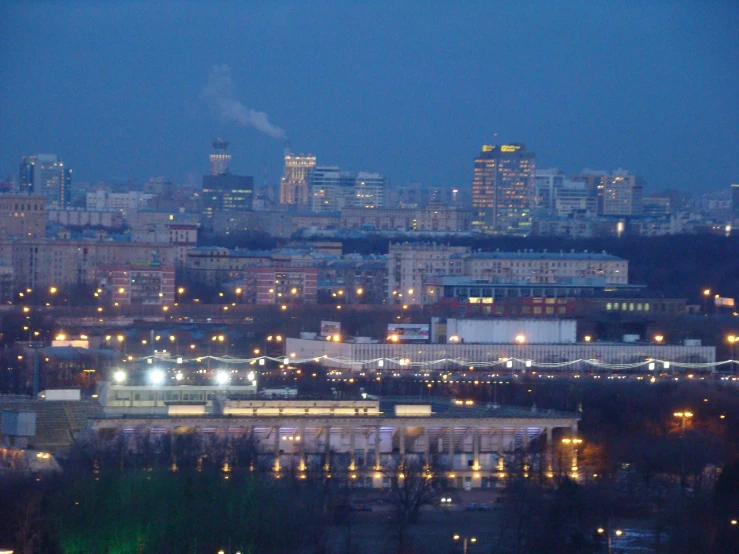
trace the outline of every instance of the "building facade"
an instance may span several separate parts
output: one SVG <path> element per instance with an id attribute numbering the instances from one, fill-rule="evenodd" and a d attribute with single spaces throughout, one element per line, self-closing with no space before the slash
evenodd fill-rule
<path id="1" fill-rule="evenodd" d="M 137 263 L 150 263 L 155 259 L 166 265 L 175 264 L 175 250 L 171 244 L 145 244 L 108 240 L 65 240 L 43 239 L 25 239 L 23 240 L 0 240 L 0 264 L 12 266 L 14 288 L 27 287 L 31 288 L 95 283 L 99 269 L 103 266 Z"/>
<path id="2" fill-rule="evenodd" d="M 245 300 L 260 305 L 281 305 L 284 309 L 291 308 L 296 304 L 315 304 L 317 300 L 317 286 L 318 270 L 313 267 L 248 267 L 243 270 L 243 287 Z"/>
<path id="3" fill-rule="evenodd" d="M 0 239 L 15 238 L 45 238 L 47 216 L 46 203 L 48 197 L 41 195 L 15 194 L 1 194 L 0 199 Z"/>
<path id="4" fill-rule="evenodd" d="M 281 180 L 280 187 L 280 204 L 308 205 L 309 196 L 307 175 L 316 167 L 316 157 L 311 155 L 297 155 L 290 153 L 286 153 L 284 161 L 284 174 Z"/>
<path id="5" fill-rule="evenodd" d="M 431 275 L 462 275 L 464 271 L 464 255 L 471 253 L 469 248 L 436 244 L 390 243 L 387 264 L 388 283 L 387 288 L 387 303 L 414 305 L 422 304 L 423 294 L 422 286 L 424 278 Z"/>
<path id="6" fill-rule="evenodd" d="M 100 283 L 108 287 L 111 295 L 112 303 L 120 305 L 172 305 L 175 300 L 175 266 L 155 263 L 147 264 L 125 264 L 110 266 L 105 266 L 100 269 Z"/>
<path id="7" fill-rule="evenodd" d="M 203 222 L 206 227 L 212 228 L 214 218 L 228 213 L 252 210 L 253 188 L 254 184 L 252 176 L 240 176 L 229 174 L 203 175 L 202 202 L 202 208 Z"/>
<path id="8" fill-rule="evenodd" d="M 63 161 L 55 154 L 39 154 L 32 156 L 23 157 L 20 166 L 20 188 L 19 192 L 29 194 L 39 194 L 47 197 L 47 202 L 50 207 L 66 207 L 69 203 L 71 196 L 71 180 L 72 170 L 64 165 Z"/>
<path id="9" fill-rule="evenodd" d="M 426 207 L 410 209 L 396 208 L 346 208 L 341 211 L 341 218 L 340 227 L 344 229 L 357 229 L 387 231 L 463 232 L 471 230 L 472 215 L 470 211 L 449 206 L 445 204 L 430 204 Z"/>
<path id="10" fill-rule="evenodd" d="M 231 156 L 228 150 L 229 142 L 219 138 L 214 140 L 212 144 L 214 151 L 209 155 L 210 167 L 210 175 L 215 176 L 230 173 L 230 168 Z"/>
<path id="11" fill-rule="evenodd" d="M 534 206 L 535 184 L 535 153 L 527 151 L 523 144 L 509 144 L 507 145 L 484 145 L 480 154 L 475 160 L 472 187 L 472 197 L 474 216 L 473 225 L 482 231 L 490 233 L 524 235 L 529 233 L 531 225 L 531 211 Z"/>

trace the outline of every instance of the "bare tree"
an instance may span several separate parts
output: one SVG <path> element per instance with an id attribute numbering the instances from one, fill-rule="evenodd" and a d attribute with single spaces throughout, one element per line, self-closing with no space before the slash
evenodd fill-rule
<path id="1" fill-rule="evenodd" d="M 423 507 L 435 504 L 445 489 L 446 482 L 443 476 L 443 468 L 438 460 L 434 460 L 428 465 L 419 459 L 406 459 L 400 461 L 392 467 L 385 470 L 384 475 L 390 480 L 390 488 L 388 500 L 395 510 L 391 523 L 396 540 L 397 552 L 402 553 L 408 551 L 408 527 L 418 522 Z"/>

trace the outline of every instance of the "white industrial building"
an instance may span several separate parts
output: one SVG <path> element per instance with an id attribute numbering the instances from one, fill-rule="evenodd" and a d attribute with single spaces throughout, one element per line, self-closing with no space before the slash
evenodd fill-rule
<path id="1" fill-rule="evenodd" d="M 572 344 L 576 342 L 577 332 L 576 319 L 503 319 L 499 318 L 489 319 L 466 319 L 447 318 L 444 322 L 443 318 L 432 318 L 431 329 L 431 342 L 443 342 L 439 337 L 446 337 L 447 343 L 503 344 Z"/>

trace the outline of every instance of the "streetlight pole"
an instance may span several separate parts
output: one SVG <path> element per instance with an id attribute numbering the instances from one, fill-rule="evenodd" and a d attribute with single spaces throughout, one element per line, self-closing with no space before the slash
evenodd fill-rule
<path id="1" fill-rule="evenodd" d="M 681 489 L 684 493 L 686 483 L 685 482 L 684 456 L 685 452 L 685 434 L 686 422 L 688 419 L 693 417 L 693 413 L 689 411 L 681 411 L 679 412 L 675 412 L 673 415 L 681 420 L 681 450 L 680 473 L 680 477 Z"/>
<path id="2" fill-rule="evenodd" d="M 471 544 L 475 543 L 478 539 L 475 537 L 461 537 L 460 535 L 456 534 L 452 537 L 455 542 L 461 539 L 463 548 L 463 554 L 467 554 L 468 550 L 468 543 Z"/>

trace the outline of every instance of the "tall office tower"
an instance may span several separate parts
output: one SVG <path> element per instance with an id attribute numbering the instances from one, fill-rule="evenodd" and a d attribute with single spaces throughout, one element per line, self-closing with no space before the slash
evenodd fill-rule
<path id="1" fill-rule="evenodd" d="M 620 169 L 610 172 L 585 169 L 578 175 L 572 177 L 574 181 L 584 182 L 589 189 L 594 190 L 597 197 L 597 205 L 598 215 L 611 216 L 641 216 L 643 212 L 643 186 L 639 178 L 625 170 Z"/>
<path id="2" fill-rule="evenodd" d="M 231 156 L 227 151 L 229 142 L 223 139 L 218 138 L 212 142 L 214 151 L 210 156 L 210 174 L 215 176 L 229 173 L 230 167 Z"/>
<path id="3" fill-rule="evenodd" d="M 223 213 L 248 211 L 252 209 L 254 181 L 253 176 L 242 176 L 234 175 L 229 172 L 230 155 L 225 153 L 228 143 L 219 138 L 213 143 L 216 153 L 211 155 L 211 174 L 202 176 L 202 206 L 203 224 L 206 229 L 213 229 L 213 219 Z"/>
<path id="4" fill-rule="evenodd" d="M 735 221 L 739 219 L 739 184 L 731 184 L 731 208 L 732 216 Z"/>
<path id="5" fill-rule="evenodd" d="M 555 191 L 563 186 L 565 179 L 564 173 L 560 172 L 558 168 L 552 168 L 548 169 L 535 169 L 535 207 L 547 213 L 551 213 L 554 209 L 555 203 Z"/>
<path id="6" fill-rule="evenodd" d="M 383 208 L 387 206 L 386 191 L 386 179 L 378 173 L 374 172 L 365 172 L 361 171 L 347 175 L 353 182 L 353 199 L 351 205 L 356 208 Z"/>
<path id="7" fill-rule="evenodd" d="M 342 185 L 341 172 L 338 166 L 315 166 L 310 172 L 307 177 L 310 199 L 311 212 L 332 212 L 337 211 L 345 206 L 345 196 Z"/>
<path id="8" fill-rule="evenodd" d="M 386 179 L 378 173 L 370 172 L 352 172 L 342 171 L 336 166 L 316 166 L 307 176 L 311 212 L 335 212 L 347 208 L 381 208 L 387 206 L 386 193 Z"/>
<path id="9" fill-rule="evenodd" d="M 38 154 L 34 156 L 23 157 L 20 166 L 20 183 L 19 192 L 29 194 L 39 194 L 47 197 L 49 207 L 57 207 L 62 208 L 68 206 L 71 196 L 71 178 L 72 170 L 65 167 L 63 162 L 55 154 Z"/>
<path id="10" fill-rule="evenodd" d="M 475 160 L 472 188 L 473 214 L 473 225 L 485 232 L 501 234 L 528 234 L 531 224 L 531 209 L 533 205 L 535 166 L 535 153 L 526 151 L 524 144 L 484 145 L 480 154 Z"/>
<path id="11" fill-rule="evenodd" d="M 316 165 L 316 157 L 311 155 L 296 155 L 292 153 L 286 148 L 284 160 L 285 163 L 284 172 L 280 185 L 280 203 L 285 204 L 295 204 L 308 205 L 309 195 L 307 177 Z"/>

